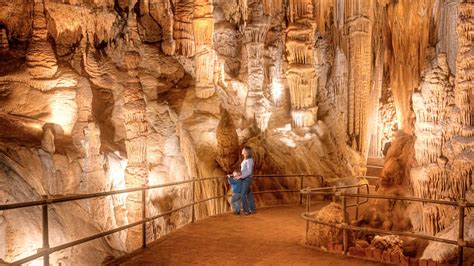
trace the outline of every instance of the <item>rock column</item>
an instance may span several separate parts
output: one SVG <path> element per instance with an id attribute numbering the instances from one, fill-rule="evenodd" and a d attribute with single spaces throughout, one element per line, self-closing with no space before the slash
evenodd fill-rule
<path id="1" fill-rule="evenodd" d="M 147 134 L 146 107 L 143 90 L 138 75 L 138 67 L 140 60 L 140 54 L 135 51 L 128 51 L 125 56 L 125 59 L 128 70 L 128 78 L 125 84 L 124 95 L 124 112 L 123 117 L 126 130 L 126 140 L 125 142 L 128 160 L 128 164 L 125 170 L 125 180 L 127 188 L 132 188 L 139 187 L 147 183 L 148 173 L 146 157 Z M 131 193 L 127 195 L 126 203 L 128 223 L 141 220 L 141 193 Z M 127 250 L 132 250 L 140 246 L 141 240 L 141 231 L 139 227 L 129 229 L 127 236 Z"/>

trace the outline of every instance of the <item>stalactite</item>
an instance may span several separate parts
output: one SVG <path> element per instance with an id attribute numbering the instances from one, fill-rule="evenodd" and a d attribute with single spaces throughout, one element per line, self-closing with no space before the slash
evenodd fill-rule
<path id="1" fill-rule="evenodd" d="M 252 3 L 250 7 L 250 19 L 251 23 L 247 24 L 244 31 L 245 35 L 247 56 L 247 62 L 248 80 L 247 78 L 248 89 L 246 101 L 246 114 L 249 119 L 254 119 L 259 127 L 262 131 L 267 128 L 268 120 L 270 115 L 269 110 L 269 105 L 264 95 L 264 67 L 263 58 L 265 37 L 268 31 L 270 24 L 269 17 L 264 15 L 262 4 L 258 1 Z"/>
<path id="2" fill-rule="evenodd" d="M 266 60 L 269 61 L 268 74 L 268 79 L 269 79 L 267 83 L 269 87 L 269 93 L 271 97 L 276 108 L 282 107 L 281 103 L 285 100 L 285 96 L 284 92 L 285 88 L 282 81 L 282 68 L 284 48 L 284 42 L 279 37 L 275 42 L 268 46 L 269 54 L 269 59 Z M 282 30 L 279 28 L 274 30 L 273 34 L 280 36 L 282 35 Z"/>
<path id="3" fill-rule="evenodd" d="M 430 0 L 411 1 L 409 0 L 401 0 L 396 2 L 392 1 L 387 5 L 388 24 L 392 33 L 392 41 L 393 55 L 390 62 L 390 80 L 397 111 L 397 119 L 400 123 L 399 128 L 409 133 L 411 132 L 412 126 L 410 104 L 410 98 L 414 90 L 419 84 L 421 71 L 425 62 L 426 56 L 426 50 L 429 45 L 429 25 L 431 18 L 432 12 L 431 12 L 434 1 Z"/>
<path id="4" fill-rule="evenodd" d="M 8 36 L 7 37 L 7 32 L 5 28 L 1 28 L 3 29 L 0 29 L 0 52 L 3 52 L 8 51 L 9 47 Z"/>
<path id="5" fill-rule="evenodd" d="M 317 88 L 316 71 L 314 65 L 314 53 L 313 49 L 314 43 L 314 33 L 316 26 L 314 19 L 314 9 L 312 1 L 300 0 L 290 0 L 289 5 L 289 18 L 290 24 L 286 30 L 286 36 L 287 40 L 285 44 L 287 53 L 288 67 L 286 74 L 289 87 L 292 112 L 293 124 L 298 127 L 307 127 L 313 125 L 316 120 L 315 116 L 317 112 L 316 102 Z"/>
<path id="6" fill-rule="evenodd" d="M 51 45 L 47 39 L 48 32 L 47 27 L 47 21 L 45 15 L 45 11 L 44 0 L 35 0 L 33 15 L 33 27 L 32 40 L 27 49 L 26 56 L 26 62 L 28 67 L 28 71 L 34 78 L 51 78 L 57 71 L 57 62 L 56 57 Z"/>
<path id="7" fill-rule="evenodd" d="M 444 53 L 447 55 L 447 59 L 450 71 L 455 74 L 456 68 L 456 59 L 458 42 L 458 38 L 456 30 L 456 25 L 458 14 L 459 0 L 447 0 L 443 1 L 441 11 L 442 12 L 440 20 L 440 24 L 438 32 L 439 38 L 439 42 L 437 45 L 437 53 Z"/>
<path id="8" fill-rule="evenodd" d="M 196 76 L 196 96 L 199 98 L 208 98 L 214 95 L 215 90 L 214 79 L 214 75 L 216 55 L 213 49 L 212 50 L 213 41 L 212 37 L 214 29 L 213 6 L 212 1 L 206 0 L 194 0 L 194 14 L 193 27 L 196 56 L 195 54 Z"/>
<path id="9" fill-rule="evenodd" d="M 128 70 L 128 77 L 125 85 L 124 96 L 124 109 L 123 118 L 126 130 L 126 139 L 125 143 L 128 159 L 128 163 L 125 172 L 125 181 L 128 188 L 138 187 L 147 183 L 148 174 L 146 156 L 146 151 L 148 127 L 145 115 L 146 113 L 146 105 L 144 99 L 144 93 L 138 75 L 138 67 L 140 60 L 140 54 L 135 51 L 127 51 L 125 57 L 125 59 Z M 129 193 L 126 202 L 128 212 L 127 216 L 129 221 L 135 221 L 140 219 L 141 215 L 141 197 L 136 193 Z M 140 228 L 131 228 L 127 235 L 127 250 L 132 250 L 138 247 L 141 240 Z"/>
<path id="10" fill-rule="evenodd" d="M 366 155 L 367 145 L 367 134 L 371 75 L 372 49 L 371 45 L 372 31 L 371 19 L 370 15 L 371 1 L 350 0 L 346 2 L 346 8 L 345 12 L 347 24 L 349 52 L 349 118 L 348 133 L 351 137 L 352 141 L 352 146 L 356 147 L 362 154 Z"/>
<path id="11" fill-rule="evenodd" d="M 459 12 L 456 29 L 457 31 L 459 44 L 456 62 L 455 99 L 455 104 L 459 107 L 460 113 L 461 126 L 473 126 L 473 113 L 471 108 L 470 97 L 472 97 L 472 85 L 474 78 L 474 48 L 472 44 L 474 40 L 474 3 L 467 1 L 463 1 L 459 6 Z"/>
<path id="12" fill-rule="evenodd" d="M 283 1 L 284 0 L 262 0 L 263 6 L 263 10 L 265 15 L 273 16 L 277 15 L 282 12 L 283 6 L 282 7 Z"/>
<path id="13" fill-rule="evenodd" d="M 163 40 L 161 46 L 163 52 L 168 55 L 174 55 L 176 47 L 176 43 L 173 37 L 174 14 L 172 10 L 172 3 L 168 0 L 150 0 L 150 15 L 161 25 L 163 33 Z"/>
<path id="14" fill-rule="evenodd" d="M 194 56 L 195 52 L 194 36 L 192 19 L 193 15 L 193 0 L 179 0 L 176 4 L 175 18 L 174 27 L 174 37 L 176 40 L 176 52 L 187 57 Z"/>

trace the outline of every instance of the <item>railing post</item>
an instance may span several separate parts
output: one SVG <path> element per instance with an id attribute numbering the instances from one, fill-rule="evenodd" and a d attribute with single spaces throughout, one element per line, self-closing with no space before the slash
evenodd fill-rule
<path id="1" fill-rule="evenodd" d="M 356 198 L 356 207 L 355 220 L 358 220 L 359 208 L 359 199 L 361 198 L 357 197 Z M 357 186 L 357 194 L 361 193 L 360 192 L 360 186 Z"/>
<path id="2" fill-rule="evenodd" d="M 193 176 L 193 180 L 192 185 L 193 183 L 192 190 L 192 202 L 193 200 L 192 205 L 192 223 L 194 223 L 196 219 L 195 218 L 195 206 L 196 202 L 195 197 L 195 186 L 196 180 Z"/>
<path id="3" fill-rule="evenodd" d="M 303 188 L 303 183 L 304 179 L 303 176 L 300 176 L 300 190 L 304 189 Z M 300 192 L 300 200 L 299 198 L 300 202 L 300 205 L 302 205 L 302 202 L 303 196 Z"/>
<path id="4" fill-rule="evenodd" d="M 142 187 L 142 220 L 145 220 L 146 218 L 146 192 L 147 184 L 143 184 Z M 142 225 L 142 248 L 146 248 L 147 243 L 146 230 L 146 222 L 143 222 Z"/>
<path id="5" fill-rule="evenodd" d="M 336 186 L 333 186 L 332 189 L 333 194 L 332 199 L 332 200 L 335 204 L 336 200 L 336 196 L 337 188 Z"/>
<path id="6" fill-rule="evenodd" d="M 342 196 L 343 214 L 343 247 L 344 255 L 347 255 L 348 247 L 348 234 L 346 226 L 348 223 L 347 219 L 346 212 L 347 207 L 346 198 L 343 191 Z"/>
<path id="7" fill-rule="evenodd" d="M 43 241 L 42 250 L 44 251 L 48 249 L 49 249 L 49 230 L 48 211 L 48 206 L 49 205 L 45 204 L 42 207 L 42 231 Z M 43 265 L 48 266 L 49 266 L 49 254 L 45 254 L 43 257 Z M 43 199 L 47 199 L 47 195 L 43 195 L 42 197 Z"/>
<path id="8" fill-rule="evenodd" d="M 465 244 L 464 237 L 464 217 L 466 204 L 466 200 L 463 198 L 458 201 L 459 211 L 459 227 L 458 246 L 458 265 L 462 266 L 463 264 L 463 250 L 466 243 Z"/>
<path id="9" fill-rule="evenodd" d="M 306 197 L 306 214 L 309 214 L 310 209 L 310 205 L 311 201 L 310 200 L 310 196 L 309 191 Z M 307 244 L 308 235 L 309 225 L 309 221 L 307 220 L 306 220 L 306 226 L 305 241 L 307 245 L 308 243 Z"/>

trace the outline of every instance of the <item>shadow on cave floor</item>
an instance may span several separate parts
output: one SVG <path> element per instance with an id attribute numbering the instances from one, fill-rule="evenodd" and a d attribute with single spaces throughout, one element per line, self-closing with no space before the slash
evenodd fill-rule
<path id="1" fill-rule="evenodd" d="M 329 265 L 381 265 L 383 264 L 330 254 L 304 246 L 305 222 L 300 216 L 304 211 L 304 207 L 300 206 L 286 207 L 262 208 L 257 210 L 257 214 L 248 216 L 236 216 L 232 214 L 225 214 L 207 218 L 181 228 L 150 245 L 142 252 L 130 258 L 126 261 L 122 261 L 122 265 L 187 265 L 191 264 L 206 265 Z"/>

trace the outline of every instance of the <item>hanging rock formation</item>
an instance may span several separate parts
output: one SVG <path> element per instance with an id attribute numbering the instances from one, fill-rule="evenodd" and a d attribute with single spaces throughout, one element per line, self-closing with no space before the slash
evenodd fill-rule
<path id="1" fill-rule="evenodd" d="M 196 87 L 196 96 L 199 98 L 209 98 L 215 93 L 214 81 L 215 53 L 212 47 L 213 43 L 213 39 L 212 37 L 214 29 L 213 8 L 212 1 L 208 0 L 195 0 L 194 5 L 194 12 L 193 27 L 195 42 L 195 65 Z"/>
<path id="2" fill-rule="evenodd" d="M 289 25 L 286 31 L 286 46 L 288 65 L 287 76 L 292 109 L 291 111 L 293 122 L 297 127 L 308 127 L 314 124 L 317 113 L 316 98 L 317 93 L 316 89 L 316 74 L 313 66 L 314 56 L 313 52 L 314 38 L 314 32 L 316 25 L 312 1 L 304 0 L 291 0 L 289 3 Z"/>
<path id="3" fill-rule="evenodd" d="M 263 7 L 260 1 L 250 1 L 248 9 L 250 10 L 249 16 L 245 30 L 245 37 L 247 56 L 247 61 L 248 65 L 247 69 L 248 73 L 247 81 L 248 89 L 246 100 L 246 111 L 248 119 L 254 119 L 261 130 L 265 130 L 267 126 L 270 114 L 269 110 L 269 106 L 264 96 L 264 66 L 263 59 L 264 53 L 265 37 L 270 26 L 269 17 L 263 14 Z"/>
<path id="4" fill-rule="evenodd" d="M 51 45 L 47 39 L 48 34 L 47 25 L 47 21 L 45 15 L 45 7 L 44 0 L 35 0 L 33 16 L 33 26 L 32 41 L 28 47 L 26 58 L 29 73 L 34 77 L 39 78 L 50 78 L 57 72 L 57 62 L 56 57 Z"/>

